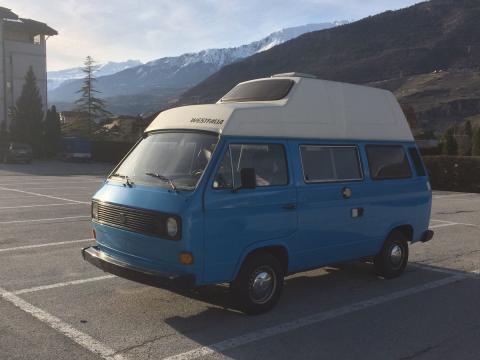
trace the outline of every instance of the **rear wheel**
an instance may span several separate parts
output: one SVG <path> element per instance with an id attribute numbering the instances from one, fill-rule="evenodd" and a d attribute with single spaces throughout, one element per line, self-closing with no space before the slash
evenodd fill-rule
<path id="1" fill-rule="evenodd" d="M 385 278 L 390 279 L 400 276 L 404 271 L 408 262 L 409 249 L 408 246 L 408 240 L 406 236 L 399 231 L 394 231 L 389 236 L 385 242 L 383 247 L 379 254 L 374 259 L 374 267 L 377 274 Z"/>
<path id="2" fill-rule="evenodd" d="M 266 312 L 273 308 L 277 302 L 283 288 L 284 276 L 284 272 L 280 263 L 277 258 L 270 254 L 266 253 L 258 253 L 247 257 L 236 279 L 231 285 L 233 299 L 239 308 L 247 314 L 258 314 Z"/>

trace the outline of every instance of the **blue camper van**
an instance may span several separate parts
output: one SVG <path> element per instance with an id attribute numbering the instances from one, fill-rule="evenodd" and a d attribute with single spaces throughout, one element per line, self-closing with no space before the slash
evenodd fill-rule
<path id="1" fill-rule="evenodd" d="M 240 83 L 215 104 L 179 107 L 162 112 L 149 126 L 140 140 L 114 170 L 93 198 L 91 210 L 96 245 L 83 249 L 83 258 L 103 270 L 134 281 L 173 290 L 193 288 L 210 284 L 229 283 L 234 300 L 245 313 L 255 314 L 267 311 L 275 305 L 281 293 L 285 276 L 330 264 L 360 259 L 372 259 L 377 274 L 385 278 L 394 278 L 402 274 L 407 264 L 409 244 L 431 240 L 433 232 L 428 229 L 431 207 L 431 190 L 428 177 L 403 112 L 393 95 L 387 91 L 366 87 L 320 80 L 304 74 L 290 73 Z"/>

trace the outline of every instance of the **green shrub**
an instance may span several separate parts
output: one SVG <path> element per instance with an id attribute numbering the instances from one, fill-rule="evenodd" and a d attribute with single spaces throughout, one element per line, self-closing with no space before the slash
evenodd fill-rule
<path id="1" fill-rule="evenodd" d="M 480 193 L 480 157 L 474 156 L 470 157 L 462 156 L 425 156 L 423 158 L 429 174 L 432 187 L 435 190 Z"/>

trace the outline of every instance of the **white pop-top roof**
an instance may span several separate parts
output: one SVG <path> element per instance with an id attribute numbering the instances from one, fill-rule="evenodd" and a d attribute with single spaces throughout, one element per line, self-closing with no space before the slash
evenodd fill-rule
<path id="1" fill-rule="evenodd" d="M 292 79 L 295 83 L 285 99 L 272 101 L 230 102 L 202 105 L 185 106 L 171 109 L 160 113 L 145 131 L 169 129 L 192 129 L 212 131 L 225 135 L 258 136 L 290 138 L 380 140 L 413 141 L 413 136 L 402 110 L 393 94 L 388 91 L 368 87 L 309 78 L 294 73 L 260 80 L 280 79 Z"/>

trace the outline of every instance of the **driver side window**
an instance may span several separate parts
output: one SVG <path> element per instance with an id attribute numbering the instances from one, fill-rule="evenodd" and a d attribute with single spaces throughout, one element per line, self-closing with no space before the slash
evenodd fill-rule
<path id="1" fill-rule="evenodd" d="M 212 186 L 216 189 L 226 189 L 240 186 L 240 171 L 244 168 L 254 168 L 256 176 L 256 186 L 261 187 L 285 185 L 288 183 L 288 178 L 285 151 L 283 145 L 277 144 L 231 144 L 225 154 Z"/>

